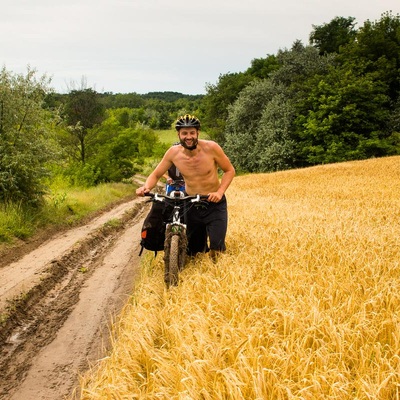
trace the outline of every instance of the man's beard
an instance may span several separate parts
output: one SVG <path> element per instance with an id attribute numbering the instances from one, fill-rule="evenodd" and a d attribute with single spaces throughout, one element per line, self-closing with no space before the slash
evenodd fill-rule
<path id="1" fill-rule="evenodd" d="M 180 140 L 180 144 L 186 149 L 191 151 L 197 148 L 198 140 L 199 139 L 194 139 L 193 142 L 192 146 L 188 146 L 184 140 Z"/>

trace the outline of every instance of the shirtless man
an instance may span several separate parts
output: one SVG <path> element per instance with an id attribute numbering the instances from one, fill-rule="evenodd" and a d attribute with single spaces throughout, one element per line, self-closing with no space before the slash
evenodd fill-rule
<path id="1" fill-rule="evenodd" d="M 144 185 L 136 190 L 137 195 L 143 196 L 156 186 L 157 182 L 168 170 L 173 163 L 184 177 L 186 188 L 185 192 L 189 195 L 208 195 L 209 206 L 205 209 L 192 207 L 187 215 L 188 251 L 190 255 L 207 251 L 207 235 L 209 239 L 210 254 L 214 260 L 217 253 L 225 250 L 225 239 L 228 219 L 226 199 L 224 195 L 235 175 L 235 169 L 221 147 L 214 141 L 199 139 L 200 122 L 195 116 L 185 115 L 177 120 L 175 125 L 178 135 L 180 146 L 173 146 L 168 149 L 160 163 L 148 177 Z M 218 167 L 224 172 L 220 181 L 218 174 Z"/>

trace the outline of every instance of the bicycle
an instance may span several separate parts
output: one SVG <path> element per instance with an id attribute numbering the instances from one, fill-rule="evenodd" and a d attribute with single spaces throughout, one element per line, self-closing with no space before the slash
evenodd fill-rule
<path id="1" fill-rule="evenodd" d="M 178 285 L 179 277 L 179 271 L 182 270 L 186 262 L 187 248 L 188 241 L 187 240 L 185 218 L 189 206 L 196 203 L 201 204 L 208 204 L 205 200 L 209 197 L 206 195 L 186 195 L 181 191 L 173 191 L 168 195 L 153 193 L 146 193 L 145 196 L 151 197 L 151 201 L 156 201 L 165 202 L 166 206 L 172 206 L 172 220 L 167 221 L 165 230 L 164 253 L 164 281 L 167 287 Z"/>

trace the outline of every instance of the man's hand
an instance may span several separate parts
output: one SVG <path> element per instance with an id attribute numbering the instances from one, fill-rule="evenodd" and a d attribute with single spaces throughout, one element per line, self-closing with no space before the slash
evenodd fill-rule
<path id="1" fill-rule="evenodd" d="M 150 191 L 150 189 L 149 189 L 144 186 L 143 186 L 136 189 L 136 193 L 138 196 L 142 196 L 142 197 L 146 194 L 144 193 L 149 193 Z"/>
<path id="2" fill-rule="evenodd" d="M 223 195 L 218 192 L 212 192 L 208 194 L 208 199 L 206 199 L 210 202 L 214 202 L 217 203 L 222 199 Z"/>

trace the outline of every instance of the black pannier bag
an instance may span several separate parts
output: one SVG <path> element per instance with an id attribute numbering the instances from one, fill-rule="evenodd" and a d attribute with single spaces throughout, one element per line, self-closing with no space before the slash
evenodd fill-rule
<path id="1" fill-rule="evenodd" d="M 158 251 L 160 251 L 164 249 L 165 234 L 166 224 L 171 214 L 171 210 L 164 202 L 152 201 L 152 206 L 149 212 L 144 221 L 141 231 L 141 249 L 139 255 L 140 257 L 144 249 L 154 251 L 156 256 Z"/>

